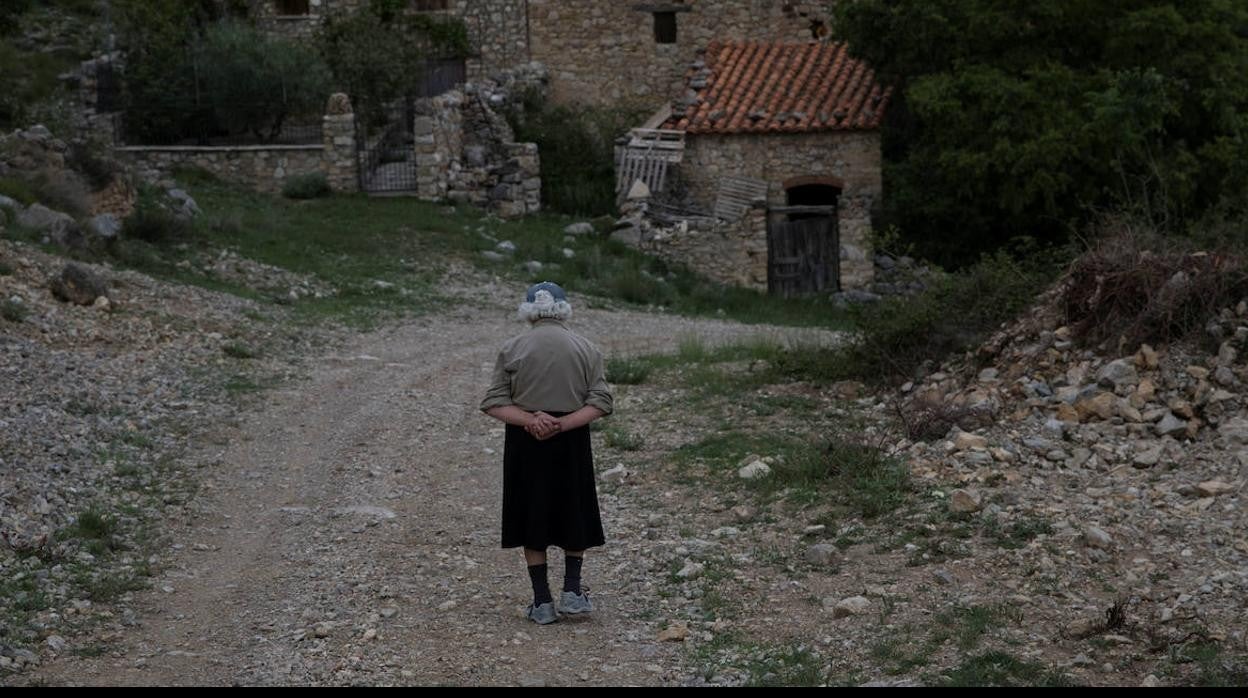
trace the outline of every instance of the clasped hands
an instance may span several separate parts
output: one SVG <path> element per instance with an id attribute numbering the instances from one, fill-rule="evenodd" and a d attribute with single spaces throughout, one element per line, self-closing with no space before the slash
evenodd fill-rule
<path id="1" fill-rule="evenodd" d="M 563 429 L 563 425 L 561 420 L 541 411 L 532 413 L 531 419 L 524 427 L 527 432 L 539 441 L 544 441 L 560 433 Z"/>

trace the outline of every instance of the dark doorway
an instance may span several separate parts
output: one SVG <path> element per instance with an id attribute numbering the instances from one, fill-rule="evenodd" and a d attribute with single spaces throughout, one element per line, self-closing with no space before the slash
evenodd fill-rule
<path id="1" fill-rule="evenodd" d="M 827 184 L 816 184 L 803 184 L 789 187 L 786 191 L 788 207 L 837 207 L 841 190 L 837 187 Z M 826 216 L 830 214 L 826 212 L 811 211 L 789 213 L 789 220 L 794 221 Z M 836 215 L 833 210 L 832 215 Z"/>
<path id="2" fill-rule="evenodd" d="M 821 178 L 799 178 L 785 183 L 787 206 L 771 208 L 768 230 L 769 274 L 768 284 L 770 293 L 786 297 L 795 297 L 839 290 L 840 252 L 837 204 L 842 190 L 833 180 Z"/>

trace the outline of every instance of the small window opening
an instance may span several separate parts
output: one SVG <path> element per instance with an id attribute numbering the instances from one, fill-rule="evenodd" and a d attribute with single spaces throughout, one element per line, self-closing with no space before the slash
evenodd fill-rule
<path id="1" fill-rule="evenodd" d="M 420 12 L 439 11 L 443 11 L 448 9 L 448 0 L 413 0 L 413 9 Z"/>
<path id="2" fill-rule="evenodd" d="M 310 4 L 309 0 L 277 0 L 277 13 L 283 16 L 310 15 Z"/>
<path id="3" fill-rule="evenodd" d="M 677 12 L 654 12 L 654 21 L 655 41 L 659 44 L 673 44 L 677 43 Z"/>
<path id="4" fill-rule="evenodd" d="M 830 30 L 823 20 L 811 20 L 810 29 L 813 39 L 820 41 L 825 40 L 830 35 Z"/>

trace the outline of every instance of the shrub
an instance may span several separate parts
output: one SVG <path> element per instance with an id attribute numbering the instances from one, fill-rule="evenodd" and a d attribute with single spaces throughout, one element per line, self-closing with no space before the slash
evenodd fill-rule
<path id="1" fill-rule="evenodd" d="M 121 234 L 123 238 L 138 240 L 154 244 L 159 244 L 187 237 L 192 229 L 189 222 L 177 216 L 161 205 L 157 199 L 158 194 L 151 192 L 142 192 L 133 213 L 124 220 Z"/>
<path id="2" fill-rule="evenodd" d="M 508 116 L 519 141 L 537 143 L 542 154 L 543 194 L 544 204 L 552 210 L 578 216 L 610 215 L 615 212 L 615 140 L 646 117 L 644 110 L 628 108 L 599 108 L 552 106 L 545 102 L 538 93 L 529 92 Z"/>
<path id="3" fill-rule="evenodd" d="M 301 200 L 320 198 L 331 196 L 332 191 L 324 173 L 309 173 L 289 177 L 282 188 L 282 195 L 287 198 Z"/>
<path id="4" fill-rule="evenodd" d="M 836 437 L 827 445 L 823 457 L 823 463 L 832 477 L 839 481 L 838 490 L 849 506 L 866 518 L 872 518 L 892 512 L 905 502 L 911 489 L 909 469 L 905 463 L 888 455 L 876 445 L 863 443 L 855 439 Z"/>
<path id="5" fill-rule="evenodd" d="M 24 304 L 10 299 L 6 299 L 0 302 L 0 316 L 7 321 L 16 323 L 21 322 L 29 315 L 29 308 Z"/>
<path id="6" fill-rule="evenodd" d="M 249 359 L 253 359 L 258 356 L 258 352 L 250 347 L 244 344 L 236 342 L 232 342 L 223 346 L 223 353 L 232 358 L 245 360 Z"/>
<path id="7" fill-rule="evenodd" d="M 1014 317 L 1031 304 L 1054 273 L 1050 254 L 1030 252 L 1026 263 L 1004 252 L 999 252 L 958 273 L 940 276 L 934 280 L 928 291 L 913 297 L 892 299 L 854 309 L 856 328 L 848 345 L 842 348 L 790 352 L 777 358 L 777 369 L 792 376 L 822 382 L 851 379 L 875 382 L 912 377 L 924 367 L 938 363 L 954 353 L 974 347 L 1002 323 Z"/>
<path id="8" fill-rule="evenodd" d="M 77 141 L 70 145 L 67 161 L 68 166 L 73 170 L 81 174 L 93 191 L 99 191 L 110 185 L 120 169 L 117 162 L 102 154 L 101 150 L 81 141 Z"/>
<path id="9" fill-rule="evenodd" d="M 1248 293 L 1248 267 L 1242 254 L 1232 251 L 1192 252 L 1189 245 L 1123 226 L 1075 261 L 1063 290 L 1062 304 L 1075 337 L 1089 344 L 1119 339 L 1127 347 L 1149 342 L 1168 342 L 1201 328 L 1223 308 L 1234 305 Z"/>
<path id="10" fill-rule="evenodd" d="M 35 203 L 39 200 L 30 185 L 24 180 L 14 177 L 4 177 L 0 179 L 0 194 L 10 198 L 25 206 Z"/>

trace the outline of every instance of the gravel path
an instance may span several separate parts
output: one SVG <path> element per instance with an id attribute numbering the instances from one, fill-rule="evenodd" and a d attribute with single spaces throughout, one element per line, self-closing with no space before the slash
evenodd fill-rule
<path id="1" fill-rule="evenodd" d="M 498 345 L 521 329 L 506 306 L 457 311 L 358 337 L 312 363 L 307 379 L 271 393 L 261 409 L 219 440 L 224 446 L 194 455 L 205 477 L 195 517 L 175 531 L 171 563 L 139 601 L 139 623 L 98 657 L 63 657 L 41 667 L 38 676 L 49 683 L 122 685 L 415 684 L 493 685 L 661 684 L 681 681 L 679 645 L 658 643 L 644 611 L 657 603 L 651 573 L 631 559 L 655 504 L 627 488 L 602 495 L 608 538 L 639 538 L 589 555 L 585 574 L 600 610 L 593 615 L 539 628 L 522 617 L 529 585 L 519 552 L 497 549 L 502 429 L 476 410 Z M 586 310 L 572 324 L 611 355 L 675 349 L 689 335 L 713 344 L 761 335 L 798 341 L 826 341 L 828 335 L 641 313 Z M 477 297 L 511 297 L 520 291 L 485 283 Z M 552 582 L 557 583 L 563 560 L 552 554 Z"/>

